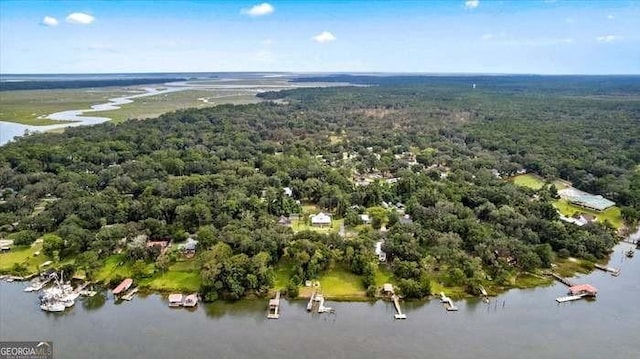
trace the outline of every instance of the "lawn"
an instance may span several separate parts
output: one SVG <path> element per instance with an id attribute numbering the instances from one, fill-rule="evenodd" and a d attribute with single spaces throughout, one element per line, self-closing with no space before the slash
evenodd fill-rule
<path id="1" fill-rule="evenodd" d="M 123 278 L 132 276 L 132 272 L 129 264 L 126 262 L 124 254 L 116 254 L 112 255 L 106 259 L 104 265 L 95 277 L 99 281 L 108 282 L 110 279 L 118 276 Z"/>
<path id="2" fill-rule="evenodd" d="M 545 181 L 540 177 L 534 174 L 525 174 L 521 175 L 515 176 L 510 179 L 514 184 L 520 186 L 530 188 L 536 190 L 540 189 L 545 185 Z"/>
<path id="3" fill-rule="evenodd" d="M 386 265 L 382 264 L 379 264 L 376 271 L 375 276 L 375 283 L 376 287 L 381 287 L 386 283 L 392 283 L 394 282 L 393 278 L 393 274 Z"/>
<path id="4" fill-rule="evenodd" d="M 285 288 L 289 282 L 290 278 L 293 273 L 293 267 L 291 263 L 287 261 L 283 260 L 276 265 L 274 269 L 275 275 L 273 287 L 277 289 Z"/>
<path id="5" fill-rule="evenodd" d="M 343 218 L 338 220 L 332 220 L 331 226 L 325 227 L 318 227 L 307 224 L 300 220 L 293 220 L 291 227 L 294 232 L 304 231 L 306 230 L 324 233 L 338 232 L 341 226 L 344 222 Z"/>
<path id="6" fill-rule="evenodd" d="M 365 297 L 366 295 L 365 289 L 363 286 L 361 277 L 353 273 L 342 267 L 337 267 L 323 273 L 318 280 L 319 280 L 323 294 L 330 298 L 361 297 Z"/>
<path id="7" fill-rule="evenodd" d="M 42 242 L 38 242 L 31 246 L 22 247 L 18 246 L 13 246 L 10 251 L 0 254 L 0 272 L 7 272 L 16 264 L 22 264 L 26 265 L 29 273 L 34 273 L 38 271 L 40 265 L 49 259 L 43 254 L 35 255 L 36 252 L 41 252 L 42 248 Z"/>
<path id="8" fill-rule="evenodd" d="M 620 229 L 623 225 L 623 220 L 621 214 L 620 208 L 616 206 L 608 208 L 604 211 L 600 212 L 594 211 L 578 206 L 574 205 L 570 203 L 565 199 L 560 199 L 553 203 L 554 207 L 558 209 L 563 215 L 569 217 L 573 216 L 576 212 L 580 213 L 584 213 L 591 214 L 596 216 L 598 221 L 603 223 L 608 220 L 616 229 Z"/>
<path id="9" fill-rule="evenodd" d="M 175 270 L 173 265 L 168 271 L 159 275 L 155 276 L 150 279 L 143 279 L 141 285 L 150 289 L 160 291 L 173 291 L 196 292 L 200 291 L 201 281 L 201 277 L 199 271 L 185 271 Z"/>

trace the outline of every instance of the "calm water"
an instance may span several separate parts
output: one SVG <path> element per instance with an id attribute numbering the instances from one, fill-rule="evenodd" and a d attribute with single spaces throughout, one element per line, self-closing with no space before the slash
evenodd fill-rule
<path id="1" fill-rule="evenodd" d="M 600 289 L 597 300 L 576 302 L 559 305 L 553 299 L 566 293 L 566 287 L 559 285 L 528 290 L 513 290 L 496 298 L 488 305 L 475 300 L 457 302 L 460 312 L 446 312 L 438 301 L 403 303 L 408 319 L 404 321 L 394 321 L 392 304 L 380 301 L 373 303 L 327 303 L 338 311 L 335 315 L 313 316 L 307 313 L 305 301 L 284 302 L 279 320 L 266 320 L 265 315 L 266 300 L 223 304 L 202 305 L 193 312 L 182 309 L 170 309 L 161 296 L 136 297 L 132 302 L 117 304 L 103 297 L 84 299 L 68 312 L 61 314 L 44 313 L 39 310 L 37 295 L 23 292 L 23 283 L 0 283 L 0 340 L 53 340 L 57 358 L 369 358 L 590 358 L 640 358 L 640 311 L 637 306 L 640 293 L 640 255 L 628 260 L 621 252 L 632 245 L 620 244 L 609 264 L 622 269 L 622 274 L 617 278 L 600 271 L 575 279 L 577 283 L 588 282 Z"/>

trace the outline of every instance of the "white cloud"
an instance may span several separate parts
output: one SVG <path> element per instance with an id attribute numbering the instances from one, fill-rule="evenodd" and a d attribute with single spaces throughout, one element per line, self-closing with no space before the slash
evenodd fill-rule
<path id="1" fill-rule="evenodd" d="M 336 38 L 331 32 L 327 31 L 324 31 L 312 37 L 313 40 L 319 43 L 323 43 L 330 42 L 336 40 Z"/>
<path id="2" fill-rule="evenodd" d="M 615 17 L 615 16 L 610 14 L 610 15 L 607 16 L 608 21 L 609 20 L 613 20 Z"/>
<path id="3" fill-rule="evenodd" d="M 77 13 L 72 13 L 67 16 L 66 20 L 68 23 L 85 25 L 90 24 L 96 19 L 92 16 L 88 14 L 79 12 L 75 12 Z"/>
<path id="4" fill-rule="evenodd" d="M 478 7 L 480 2 L 479 0 L 466 0 L 465 3 L 465 8 L 468 9 L 474 9 Z"/>
<path id="5" fill-rule="evenodd" d="M 56 18 L 50 16 L 46 16 L 42 19 L 41 23 L 42 25 L 52 27 L 57 26 L 59 22 L 58 21 Z"/>
<path id="6" fill-rule="evenodd" d="M 598 36 L 594 39 L 599 42 L 610 43 L 620 39 L 620 37 L 616 35 L 605 35 L 601 36 Z"/>
<path id="7" fill-rule="evenodd" d="M 263 16 L 272 14 L 275 10 L 275 9 L 271 4 L 267 3 L 263 3 L 261 4 L 255 5 L 250 8 L 246 8 L 241 10 L 241 13 L 247 15 L 254 17 Z"/>

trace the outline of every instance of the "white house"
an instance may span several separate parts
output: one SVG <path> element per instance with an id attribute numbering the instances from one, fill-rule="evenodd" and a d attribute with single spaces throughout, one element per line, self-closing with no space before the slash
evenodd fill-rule
<path id="1" fill-rule="evenodd" d="M 361 221 L 365 224 L 369 224 L 371 223 L 371 219 L 369 215 L 367 214 L 360 214 L 359 217 Z"/>
<path id="2" fill-rule="evenodd" d="M 319 213 L 311 216 L 311 224 L 314 226 L 322 227 L 331 225 L 331 217 L 328 215 L 322 212 Z"/>
<path id="3" fill-rule="evenodd" d="M 283 190 L 284 194 L 290 197 L 294 196 L 293 195 L 293 191 L 292 188 L 288 187 L 284 187 Z"/>

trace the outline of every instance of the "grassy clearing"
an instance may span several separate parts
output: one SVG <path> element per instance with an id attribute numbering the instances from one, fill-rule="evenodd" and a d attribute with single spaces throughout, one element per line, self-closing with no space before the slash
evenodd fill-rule
<path id="1" fill-rule="evenodd" d="M 27 125 L 45 125 L 65 123 L 60 121 L 51 120 L 39 117 L 46 116 L 56 112 L 68 110 L 81 109 L 88 109 L 91 105 L 106 102 L 111 98 L 128 95 L 132 94 L 131 89 L 112 87 L 97 89 L 64 89 L 42 90 L 10 91 L 3 91 L 0 95 L 0 120 L 3 121 L 19 123 Z"/>
<path id="2" fill-rule="evenodd" d="M 96 276 L 97 281 L 107 282 L 111 279 L 118 276 L 123 277 L 131 277 L 132 273 L 130 264 L 126 262 L 124 254 L 117 254 L 111 256 L 106 259 L 103 268 L 102 267 Z"/>
<path id="3" fill-rule="evenodd" d="M 386 265 L 380 264 L 377 269 L 375 275 L 375 283 L 376 287 L 381 287 L 386 283 L 394 283 L 393 273 L 390 270 Z"/>
<path id="4" fill-rule="evenodd" d="M 433 280 L 431 282 L 431 294 L 439 296 L 441 292 L 444 292 L 446 296 L 453 298 L 459 298 L 468 297 L 469 295 L 465 290 L 465 288 L 461 286 L 457 286 L 451 287 L 445 286 L 441 283 Z"/>
<path id="5" fill-rule="evenodd" d="M 146 279 L 142 281 L 141 285 L 153 290 L 166 292 L 167 291 L 174 291 L 195 292 L 199 291 L 201 284 L 201 277 L 199 272 L 191 270 L 192 271 L 184 271 L 176 269 L 174 264 L 167 272 L 157 275 L 150 279 Z"/>
<path id="6" fill-rule="evenodd" d="M 616 229 L 620 229 L 624 224 L 621 214 L 620 208 L 616 206 L 609 208 L 602 212 L 593 211 L 579 206 L 574 205 L 570 203 L 565 199 L 560 199 L 553 203 L 554 207 L 560 211 L 564 216 L 570 217 L 577 213 L 584 213 L 591 214 L 597 217 L 597 220 L 602 223 L 609 221 Z"/>
<path id="7" fill-rule="evenodd" d="M 287 285 L 293 273 L 293 266 L 290 262 L 286 261 L 282 261 L 276 265 L 274 269 L 275 274 L 274 283 L 273 287 L 277 289 L 285 288 Z"/>
<path id="8" fill-rule="evenodd" d="M 545 180 L 540 177 L 534 174 L 525 174 L 512 177 L 511 180 L 516 185 L 529 188 L 536 190 L 541 189 L 545 184 Z"/>
<path id="9" fill-rule="evenodd" d="M 362 283 L 362 279 L 357 275 L 350 272 L 342 267 L 337 267 L 323 273 L 319 279 L 323 294 L 331 298 L 350 297 L 366 297 L 365 289 Z"/>
<path id="10" fill-rule="evenodd" d="M 13 246 L 10 251 L 0 254 L 0 272 L 8 272 L 16 264 L 26 265 L 28 273 L 34 273 L 38 271 L 40 265 L 49 259 L 43 254 L 35 255 L 36 252 L 41 252 L 43 243 L 39 242 L 31 246 L 26 246 L 22 247 L 18 246 Z"/>
<path id="11" fill-rule="evenodd" d="M 554 261 L 554 265 L 553 271 L 557 273 L 563 277 L 571 277 L 576 275 L 577 273 L 586 274 L 592 271 L 594 267 L 594 263 L 590 262 L 586 260 L 574 258 L 569 258 L 567 259 L 558 259 Z"/>
<path id="12" fill-rule="evenodd" d="M 308 224 L 301 220 L 293 220 L 291 227 L 294 232 L 304 231 L 306 230 L 324 233 L 338 232 L 344 222 L 343 218 L 338 220 L 332 220 L 331 226 L 319 227 L 313 226 Z"/>

